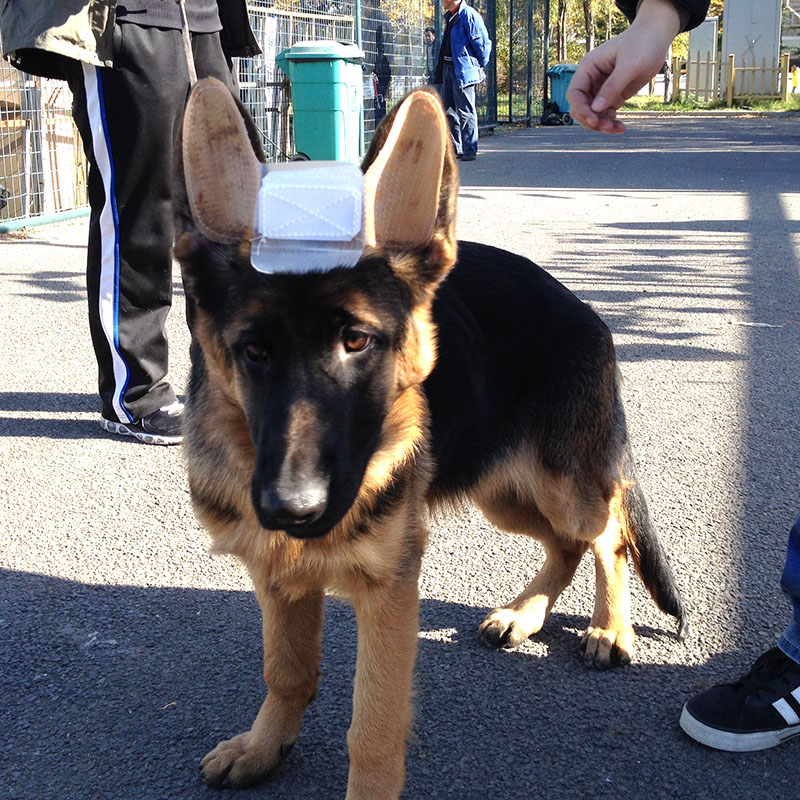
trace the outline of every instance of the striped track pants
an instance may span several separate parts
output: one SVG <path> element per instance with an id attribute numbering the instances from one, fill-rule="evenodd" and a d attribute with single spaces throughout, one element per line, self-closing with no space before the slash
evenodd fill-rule
<path id="1" fill-rule="evenodd" d="M 180 31 L 145 27 L 132 24 L 116 24 L 113 68 L 106 69 L 65 59 L 64 73 L 73 93 L 73 116 L 80 132 L 89 165 L 89 199 L 91 210 L 87 259 L 87 289 L 90 329 L 97 362 L 103 417 L 121 422 L 134 421 L 176 400 L 173 390 L 167 381 L 168 351 L 165 324 L 172 300 L 172 250 L 174 231 L 172 204 L 173 151 L 190 82 Z M 215 76 L 232 86 L 231 76 L 217 34 L 193 34 L 193 47 L 198 77 Z"/>

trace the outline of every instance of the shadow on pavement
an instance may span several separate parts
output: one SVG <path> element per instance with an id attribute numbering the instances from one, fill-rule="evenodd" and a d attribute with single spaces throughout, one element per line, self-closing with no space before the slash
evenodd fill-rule
<path id="1" fill-rule="evenodd" d="M 107 438 L 109 434 L 105 433 L 99 426 L 99 399 L 93 395 L 73 393 L 45 392 L 15 392 L 0 392 L 0 437 L 41 438 L 57 440 L 77 440 Z M 93 413 L 92 419 L 76 418 L 68 418 L 72 414 L 84 414 Z M 10 411 L 25 414 L 25 416 L 6 416 Z M 56 413 L 57 417 L 45 416 Z M 39 413 L 43 416 L 34 416 Z"/>
<path id="2" fill-rule="evenodd" d="M 0 624 L 4 722 L 0 733 L 2 794 L 11 800 L 92 798 L 204 798 L 220 796 L 201 784 L 198 761 L 218 740 L 247 729 L 262 699 L 260 613 L 250 592 L 90 585 L 28 573 L 0 572 Z M 417 678 L 417 717 L 408 754 L 408 785 L 403 797 L 487 800 L 486 787 L 501 785 L 503 798 L 560 797 L 640 797 L 652 781 L 659 786 L 650 797 L 681 797 L 685 781 L 699 781 L 710 763 L 736 765 L 731 771 L 719 770 L 708 796 L 735 789 L 741 779 L 751 788 L 781 749 L 744 758 L 709 751 L 683 737 L 676 724 L 685 696 L 736 668 L 734 657 L 720 657 L 700 667 L 636 665 L 604 674 L 584 668 L 576 656 L 578 633 L 587 619 L 555 614 L 537 638 L 548 654 L 541 659 L 529 653 L 492 651 L 479 644 L 475 630 L 486 609 L 423 599 Z M 281 774 L 268 785 L 235 794 L 239 796 L 325 800 L 343 795 L 347 777 L 346 732 L 349 722 L 356 637 L 353 616 L 348 605 L 328 600 L 320 695 L 308 710 L 300 740 Z M 664 756 L 657 764 L 637 757 L 638 748 L 650 753 L 656 739 Z M 644 637 L 671 637 L 667 632 L 645 629 Z M 789 797 L 773 785 L 771 798 Z"/>

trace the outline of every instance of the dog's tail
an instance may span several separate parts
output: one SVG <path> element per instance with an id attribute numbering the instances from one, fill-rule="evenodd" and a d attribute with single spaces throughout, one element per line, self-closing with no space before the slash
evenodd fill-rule
<path id="1" fill-rule="evenodd" d="M 637 572 L 659 608 L 666 613 L 675 617 L 678 621 L 678 638 L 684 639 L 688 631 L 688 616 L 665 552 L 650 518 L 645 498 L 636 477 L 634 464 L 630 446 L 626 443 L 623 459 L 622 470 L 624 478 L 622 496 L 622 512 L 627 541 Z"/>

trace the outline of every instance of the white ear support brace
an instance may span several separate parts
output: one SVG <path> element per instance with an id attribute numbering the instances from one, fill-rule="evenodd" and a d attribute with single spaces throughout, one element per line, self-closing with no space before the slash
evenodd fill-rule
<path id="1" fill-rule="evenodd" d="M 364 222 L 364 181 L 362 172 L 357 165 L 342 162 L 318 161 L 268 165 L 262 167 L 263 174 L 257 202 L 251 257 L 252 266 L 262 273 L 325 271 L 338 267 L 350 267 L 356 264 L 365 247 Z"/>

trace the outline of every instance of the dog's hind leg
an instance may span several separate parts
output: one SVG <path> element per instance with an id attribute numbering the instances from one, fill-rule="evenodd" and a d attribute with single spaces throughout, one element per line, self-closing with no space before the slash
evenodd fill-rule
<path id="1" fill-rule="evenodd" d="M 304 711 L 315 695 L 318 681 L 324 608 L 323 591 L 316 591 L 296 600 L 289 600 L 272 591 L 256 589 L 263 616 L 264 679 L 268 687 L 268 693 L 250 730 L 218 744 L 202 761 L 204 780 L 213 786 L 229 785 L 238 788 L 254 785 L 275 771 L 297 740 Z"/>
<path id="2" fill-rule="evenodd" d="M 543 566 L 524 591 L 509 604 L 495 609 L 484 619 L 479 629 L 482 640 L 491 647 L 516 647 L 541 629 L 557 598 L 570 582 L 587 546 L 585 542 L 576 542 L 571 546 L 553 537 L 542 540 L 547 555 Z"/>
<path id="3" fill-rule="evenodd" d="M 570 539 L 557 533 L 550 519 L 544 514 L 536 497 L 535 487 L 540 483 L 529 478 L 535 473 L 529 467 L 529 459 L 519 464 L 509 460 L 471 492 L 471 497 L 481 509 L 489 522 L 506 531 L 524 534 L 540 541 L 544 547 L 546 558 L 540 570 L 526 588 L 513 601 L 490 612 L 479 627 L 479 633 L 484 643 L 492 647 L 516 647 L 542 628 L 556 600 L 572 579 L 576 569 L 589 544 L 577 538 Z M 560 502 L 561 491 L 554 493 Z"/>
<path id="4" fill-rule="evenodd" d="M 483 640 L 493 647 L 514 647 L 541 629 L 556 599 L 571 580 L 583 554 L 591 547 L 595 558 L 596 570 L 595 608 L 589 628 L 581 642 L 585 662 L 601 669 L 629 663 L 634 635 L 630 619 L 630 604 L 627 577 L 627 538 L 625 532 L 624 499 L 629 488 L 613 476 L 555 474 L 509 461 L 478 489 L 471 494 L 492 523 L 503 529 L 528 535 L 540 540 L 545 548 L 545 563 L 526 589 L 511 603 L 490 612 L 479 629 Z"/>
<path id="5" fill-rule="evenodd" d="M 630 616 L 630 596 L 628 580 L 627 557 L 628 549 L 619 515 L 620 505 L 614 497 L 610 504 L 610 511 L 607 524 L 602 534 L 592 541 L 591 546 L 595 558 L 596 588 L 594 609 L 590 624 L 582 639 L 581 647 L 585 664 L 602 669 L 629 664 L 633 648 L 634 634 Z"/>

